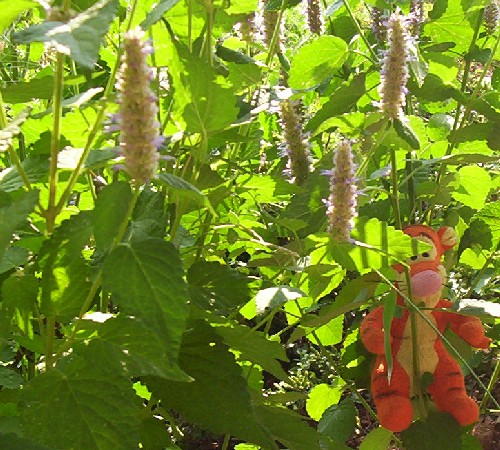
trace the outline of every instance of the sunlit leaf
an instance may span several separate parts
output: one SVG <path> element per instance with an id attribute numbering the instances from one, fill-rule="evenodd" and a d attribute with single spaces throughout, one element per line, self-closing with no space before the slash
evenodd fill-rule
<path id="1" fill-rule="evenodd" d="M 338 403 L 341 397 L 343 390 L 342 386 L 332 386 L 323 383 L 315 386 L 310 392 L 306 404 L 306 410 L 310 417 L 317 421 L 320 420 L 325 410 L 331 406 Z"/>
<path id="2" fill-rule="evenodd" d="M 289 84 L 292 89 L 308 89 L 318 85 L 326 79 L 333 76 L 335 69 L 339 68 L 346 59 L 348 55 L 346 42 L 337 36 L 325 36 L 320 37 L 313 41 L 302 46 L 292 60 L 290 72 Z"/>

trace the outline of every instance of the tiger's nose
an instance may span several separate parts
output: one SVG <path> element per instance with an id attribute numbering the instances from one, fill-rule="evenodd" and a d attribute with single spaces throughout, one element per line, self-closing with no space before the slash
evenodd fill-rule
<path id="1" fill-rule="evenodd" d="M 443 279 L 441 275 L 437 272 L 430 270 L 426 270 L 416 274 L 411 277 L 411 281 L 412 295 L 419 297 L 423 297 L 427 296 L 432 295 L 441 290 L 443 286 Z"/>

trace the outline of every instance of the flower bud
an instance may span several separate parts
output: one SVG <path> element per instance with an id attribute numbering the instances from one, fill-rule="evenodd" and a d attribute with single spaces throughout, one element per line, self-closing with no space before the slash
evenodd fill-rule
<path id="1" fill-rule="evenodd" d="M 156 103 L 156 97 L 149 86 L 153 77 L 152 72 L 146 61 L 147 56 L 152 50 L 150 44 L 143 41 L 144 33 L 139 27 L 125 34 L 124 45 L 124 53 L 122 59 L 122 64 L 116 87 L 119 92 L 119 102 L 120 106 L 119 113 L 115 120 L 119 124 L 120 134 L 119 140 L 121 150 L 125 158 L 125 167 L 131 177 L 139 184 L 144 184 L 155 176 L 158 168 L 159 154 L 157 150 L 162 143 L 162 138 L 159 134 L 159 124 L 156 117 L 158 110 Z"/>
<path id="2" fill-rule="evenodd" d="M 377 41 L 381 42 L 385 41 L 386 37 L 386 30 L 383 19 L 383 10 L 377 7 L 371 7 L 371 28 L 374 35 Z"/>
<path id="3" fill-rule="evenodd" d="M 381 73 L 381 82 L 379 90 L 381 101 L 379 105 L 380 109 L 387 117 L 395 119 L 400 118 L 403 114 L 402 108 L 405 104 L 406 85 L 408 78 L 408 71 L 407 67 L 408 55 L 408 35 L 406 29 L 406 23 L 404 17 L 397 13 L 393 13 L 387 22 L 388 42 L 388 48 L 384 56 L 383 67 Z"/>
<path id="4" fill-rule="evenodd" d="M 484 12 L 483 18 L 484 22 L 484 26 L 487 33 L 491 35 L 495 32 L 498 26 L 500 15 L 500 6 L 498 0 L 491 0 L 489 4 L 485 7 Z"/>
<path id="5" fill-rule="evenodd" d="M 288 99 L 281 102 L 280 107 L 281 122 L 283 127 L 286 150 L 288 157 L 288 161 L 287 170 L 295 184 L 300 185 L 305 181 L 310 171 L 311 160 L 308 140 L 302 129 L 301 119 L 297 111 L 295 102 Z"/>
<path id="6" fill-rule="evenodd" d="M 410 24 L 409 28 L 410 34 L 415 38 L 419 38 L 421 31 L 421 27 L 424 20 L 424 0 L 411 0 L 410 5 L 410 14 L 409 18 Z"/>
<path id="7" fill-rule="evenodd" d="M 350 242 L 350 234 L 354 224 L 353 219 L 357 216 L 356 207 L 356 203 L 357 189 L 355 181 L 355 166 L 353 162 L 353 158 L 351 144 L 348 140 L 343 140 L 337 147 L 333 159 L 334 167 L 332 171 L 328 172 L 330 176 L 330 194 L 327 201 L 328 231 L 334 241 L 341 242 Z"/>
<path id="8" fill-rule="evenodd" d="M 321 8 L 320 0 L 307 0 L 307 16 L 309 29 L 313 34 L 320 35 L 322 32 L 323 25 L 322 21 Z"/>

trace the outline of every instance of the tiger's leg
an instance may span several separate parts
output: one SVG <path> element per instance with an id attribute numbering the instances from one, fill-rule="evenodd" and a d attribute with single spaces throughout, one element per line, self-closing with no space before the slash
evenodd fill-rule
<path id="1" fill-rule="evenodd" d="M 379 356 L 376 361 L 376 365 L 372 373 L 371 382 L 371 388 L 380 424 L 384 427 L 394 432 L 398 432 L 408 428 L 413 419 L 413 409 L 409 397 L 410 385 L 408 376 L 400 364 L 394 359 L 393 370 L 390 384 L 388 383 L 387 370 L 387 364 L 384 356 Z"/>
<path id="2" fill-rule="evenodd" d="M 438 352 L 439 360 L 434 373 L 434 380 L 428 389 L 439 411 L 446 412 L 454 416 L 458 423 L 463 426 L 472 424 L 478 420 L 479 416 L 479 408 L 476 402 L 472 398 L 468 396 L 465 390 L 464 379 L 459 365 L 446 351 L 444 347 Z"/>

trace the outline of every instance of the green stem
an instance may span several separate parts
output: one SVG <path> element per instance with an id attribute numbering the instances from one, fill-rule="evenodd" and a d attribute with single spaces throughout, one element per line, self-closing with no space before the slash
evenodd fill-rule
<path id="1" fill-rule="evenodd" d="M 214 7 L 212 1 L 208 0 L 206 3 L 207 14 L 206 21 L 206 28 L 207 28 L 206 32 L 205 47 L 207 55 L 207 60 L 210 67 L 214 66 L 213 65 L 213 52 L 212 47 L 214 18 L 215 12 Z"/>
<path id="2" fill-rule="evenodd" d="M 488 401 L 491 396 L 491 391 L 493 387 L 498 379 L 500 375 L 500 357 L 497 361 L 493 372 L 488 385 L 487 390 L 480 404 L 480 410 L 484 410 L 484 409 L 487 405 Z"/>
<path id="3" fill-rule="evenodd" d="M 188 12 L 188 33 L 187 37 L 188 41 L 188 48 L 190 53 L 192 53 L 193 48 L 192 47 L 193 42 L 192 41 L 192 22 L 193 8 L 192 4 L 193 0 L 187 0 Z"/>
<path id="4" fill-rule="evenodd" d="M 8 152 L 10 159 L 12 163 L 16 168 L 24 183 L 28 190 L 32 189 L 31 185 L 22 165 L 16 152 L 10 144 L 8 147 Z M 0 129 L 6 128 L 8 124 L 4 106 L 3 97 L 0 89 Z"/>
<path id="5" fill-rule="evenodd" d="M 397 170 L 396 151 L 394 146 L 391 146 L 390 152 L 391 164 L 392 193 L 392 197 L 395 223 L 397 228 L 401 230 L 402 226 L 401 214 L 399 202 L 399 191 L 397 174 Z"/>
<path id="6" fill-rule="evenodd" d="M 50 370 L 54 364 L 54 354 L 55 332 L 55 316 L 48 316 L 46 319 L 46 324 L 45 347 L 45 365 L 46 371 Z"/>
<path id="7" fill-rule="evenodd" d="M 273 34 L 270 45 L 268 53 L 266 60 L 266 64 L 270 69 L 275 52 L 280 35 L 281 25 L 283 18 L 284 13 L 287 4 L 287 0 L 282 0 L 282 4 L 278 14 L 278 16 Z"/>
<path id="8" fill-rule="evenodd" d="M 351 20 L 355 26 L 361 38 L 365 44 L 371 54 L 373 59 L 376 61 L 380 60 L 378 56 L 371 46 L 363 31 L 350 6 L 348 0 L 343 0 L 343 3 L 349 16 Z"/>
<path id="9" fill-rule="evenodd" d="M 58 176 L 57 165 L 58 154 L 60 150 L 61 125 L 62 115 L 62 104 L 64 77 L 64 64 L 65 56 L 61 53 L 57 53 L 54 91 L 53 100 L 53 126 L 51 138 L 50 157 L 49 182 L 49 199 L 46 213 L 47 233 L 52 234 L 58 211 L 56 207 L 56 200 Z"/>
<path id="10" fill-rule="evenodd" d="M 229 446 L 230 440 L 231 435 L 230 434 L 226 434 L 224 437 L 224 439 L 221 450 L 228 450 Z"/>

